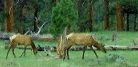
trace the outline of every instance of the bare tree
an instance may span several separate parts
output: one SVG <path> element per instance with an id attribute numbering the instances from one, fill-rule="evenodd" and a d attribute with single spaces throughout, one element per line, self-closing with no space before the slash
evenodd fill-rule
<path id="1" fill-rule="evenodd" d="M 41 31 L 45 24 L 46 25 L 48 22 L 49 21 L 45 22 L 39 27 L 38 26 L 38 31 L 36 32 L 32 32 L 31 28 L 30 30 L 29 28 L 28 31 L 26 31 L 25 35 L 28 35 L 26 34 L 31 33 L 31 35 L 39 35 Z"/>

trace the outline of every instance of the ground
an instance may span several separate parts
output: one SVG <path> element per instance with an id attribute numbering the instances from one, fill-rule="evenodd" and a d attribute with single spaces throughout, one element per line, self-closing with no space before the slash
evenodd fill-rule
<path id="1" fill-rule="evenodd" d="M 67 60 L 67 59 L 63 61 L 63 60 L 55 58 L 56 56 L 56 52 L 51 52 L 51 55 L 49 56 L 45 55 L 47 54 L 41 51 L 40 53 L 39 51 L 38 53 L 35 57 L 33 54 L 31 50 L 27 50 L 26 55 L 27 56 L 19 57 L 21 54 L 23 50 L 19 49 L 15 49 L 15 52 L 17 57 L 15 58 L 13 57 L 12 52 L 10 52 L 7 61 L 6 59 L 7 49 L 4 48 L 4 44 L 5 44 L 3 40 L 1 40 L 0 43 L 0 67 L 137 67 L 138 65 L 138 51 L 130 50 L 132 51 L 107 51 L 107 53 L 106 54 L 100 51 L 96 51 L 99 57 L 98 61 L 96 58 L 96 57 L 92 51 L 86 51 L 85 55 L 85 59 L 83 60 L 81 59 L 82 53 L 82 51 L 70 51 L 70 60 Z M 113 32 L 111 31 L 107 31 L 105 32 L 94 32 L 91 34 L 95 34 L 96 37 L 98 41 L 104 43 L 106 45 L 125 45 L 130 46 L 128 45 L 133 45 L 133 40 L 137 39 L 138 35 L 138 32 L 118 32 L 117 35 L 117 40 L 113 42 L 111 39 L 112 39 L 112 36 Z M 50 42 L 35 41 L 35 44 L 38 45 L 38 44 L 42 46 L 48 45 L 52 46 L 56 46 L 56 42 L 48 43 Z"/>

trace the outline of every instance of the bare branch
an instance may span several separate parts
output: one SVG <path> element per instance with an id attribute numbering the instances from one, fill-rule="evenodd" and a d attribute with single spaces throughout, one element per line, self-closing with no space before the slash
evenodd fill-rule
<path id="1" fill-rule="evenodd" d="M 27 32 L 23 34 L 26 35 L 30 32 L 31 33 L 32 32 L 30 28 L 28 28 Z"/>
<path id="2" fill-rule="evenodd" d="M 34 35 L 38 35 L 41 31 L 41 30 L 43 27 L 47 22 L 45 22 L 41 25 L 42 26 L 37 29 L 39 29 L 37 33 Z"/>
<path id="3" fill-rule="evenodd" d="M 83 1 L 82 6 L 83 8 L 84 6 L 84 5 L 86 2 L 87 1 Z"/>
<path id="4" fill-rule="evenodd" d="M 29 30 L 23 35 L 27 35 L 30 31 Z"/>
<path id="5" fill-rule="evenodd" d="M 39 17 L 35 17 L 35 23 L 36 21 L 38 25 L 40 18 Z M 37 25 L 38 30 L 39 28 L 39 26 Z"/>
<path id="6" fill-rule="evenodd" d="M 18 4 L 20 0 L 19 0 L 14 4 L 17 5 Z"/>
<path id="7" fill-rule="evenodd" d="M 44 22 L 39 28 L 37 24 L 38 31 L 37 32 L 33 32 L 31 31 L 33 30 L 29 29 L 28 30 L 25 34 L 26 36 L 30 31 L 31 36 L 32 35 L 38 36 L 36 35 L 40 34 L 42 28 L 43 28 L 45 24 L 49 22 L 49 21 Z M 40 20 L 40 17 L 35 17 L 35 20 L 38 21 Z M 49 18 L 45 19 L 48 20 L 48 19 Z"/>

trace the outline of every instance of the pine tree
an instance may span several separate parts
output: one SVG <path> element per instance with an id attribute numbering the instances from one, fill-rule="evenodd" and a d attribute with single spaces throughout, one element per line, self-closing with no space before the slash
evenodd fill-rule
<path id="1" fill-rule="evenodd" d="M 57 36 L 57 35 L 63 33 L 63 29 L 66 27 L 69 27 L 71 31 L 75 31 L 79 28 L 77 28 L 78 15 L 77 10 L 73 1 L 75 0 L 60 0 L 58 4 L 57 2 L 57 5 L 53 8 L 52 13 L 52 19 L 51 32 L 56 35 L 55 36 Z"/>

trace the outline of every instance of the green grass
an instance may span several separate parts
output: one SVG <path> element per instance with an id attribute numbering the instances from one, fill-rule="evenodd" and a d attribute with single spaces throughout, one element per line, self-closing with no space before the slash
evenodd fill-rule
<path id="1" fill-rule="evenodd" d="M 99 51 L 96 51 L 99 57 L 98 61 L 96 58 L 96 57 L 92 51 L 86 51 L 85 55 L 85 59 L 83 60 L 81 59 L 82 53 L 82 51 L 70 51 L 70 60 L 64 60 L 64 61 L 60 59 L 56 59 L 56 53 L 54 52 L 52 52 L 52 56 L 46 56 L 46 53 L 42 52 L 38 52 L 37 56 L 34 56 L 31 50 L 27 50 L 26 55 L 25 57 L 19 57 L 23 51 L 24 50 L 19 49 L 15 49 L 15 52 L 17 57 L 15 58 L 13 57 L 12 52 L 10 52 L 7 60 L 5 59 L 7 51 L 8 50 L 4 49 L 4 41 L 1 40 L 0 43 L 0 67 L 133 67 L 137 65 L 138 67 L 138 51 L 108 51 L 106 54 Z M 134 39 L 138 37 L 138 32 L 119 32 L 118 34 L 118 38 L 119 40 L 117 42 L 118 45 L 132 45 L 132 39 Z M 98 41 L 105 43 L 107 45 L 113 45 L 116 43 L 111 41 L 112 33 L 114 32 L 94 32 L 92 33 L 96 33 L 96 37 L 100 38 L 101 36 L 105 37 L 101 40 Z M 35 41 L 35 44 L 38 45 L 38 44 L 42 46 L 48 45 L 53 46 L 57 45 L 56 44 L 56 42 L 52 42 L 52 43 L 49 42 Z M 114 55 L 118 56 L 119 58 L 111 59 L 115 57 L 109 55 Z M 119 57 L 124 58 L 123 59 L 119 59 L 121 58 Z M 99 60 L 99 64 L 98 62 Z"/>
<path id="2" fill-rule="evenodd" d="M 94 32 L 90 33 L 95 35 L 97 40 L 100 42 L 104 43 L 106 45 L 116 45 L 114 44 L 119 45 L 125 45 L 130 46 L 128 45 L 133 45 L 133 40 L 137 39 L 138 42 L 138 32 L 122 32 L 110 31 L 100 31 L 98 32 Z M 42 46 L 48 45 L 50 46 L 54 46 L 58 43 L 54 42 L 50 42 L 40 41 L 35 41 L 36 44 L 38 45 L 38 44 Z M 112 36 L 114 32 L 118 33 L 117 34 L 117 40 L 116 41 L 112 41 Z"/>
<path id="3" fill-rule="evenodd" d="M 115 45 L 116 44 L 116 45 L 133 45 L 133 40 L 135 40 L 136 38 L 138 38 L 138 32 L 116 32 L 117 33 L 117 40 L 115 41 L 114 42 L 112 41 L 112 36 L 115 31 L 106 31 L 106 32 L 101 32 L 101 31 L 100 32 L 93 32 L 93 34 L 96 34 L 97 39 L 100 39 L 102 37 L 102 39 L 100 40 L 100 42 L 103 42 L 105 45 Z M 138 40 L 137 41 L 138 41 Z M 137 42 L 138 43 L 138 42 Z"/>

